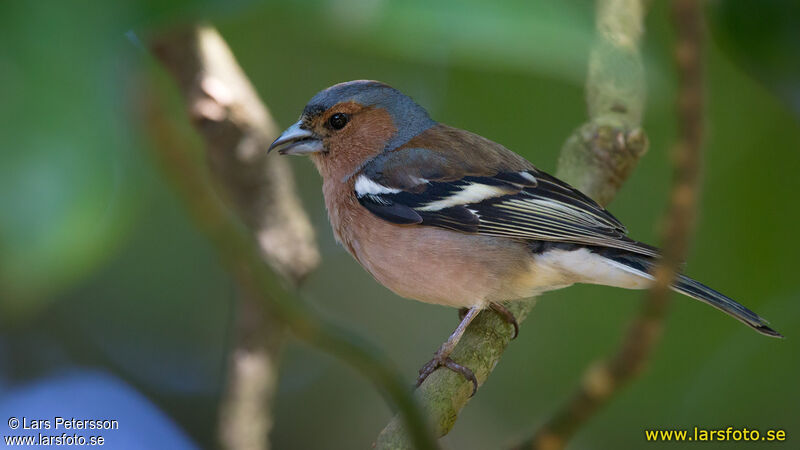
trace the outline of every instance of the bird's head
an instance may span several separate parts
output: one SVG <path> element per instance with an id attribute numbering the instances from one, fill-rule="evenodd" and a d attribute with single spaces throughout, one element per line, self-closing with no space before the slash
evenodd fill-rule
<path id="1" fill-rule="evenodd" d="M 281 154 L 298 155 L 310 155 L 322 172 L 322 166 L 335 168 L 337 173 L 352 170 L 374 155 L 397 148 L 435 124 L 424 109 L 403 93 L 383 83 L 375 81 L 359 80 L 337 84 L 318 93 L 306 105 L 298 121 L 282 133 L 272 144 L 269 150 L 277 149 Z"/>

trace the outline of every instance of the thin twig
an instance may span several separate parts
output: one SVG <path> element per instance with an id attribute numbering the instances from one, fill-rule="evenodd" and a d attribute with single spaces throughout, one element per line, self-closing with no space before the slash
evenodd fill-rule
<path id="1" fill-rule="evenodd" d="M 432 437 L 421 412 L 410 392 L 406 381 L 375 347 L 346 330 L 325 321 L 304 302 L 290 291 L 288 282 L 265 264 L 261 238 L 257 241 L 230 214 L 208 182 L 205 172 L 178 126 L 168 118 L 160 101 L 151 97 L 146 99 L 145 110 L 147 126 L 153 138 L 156 157 L 161 163 L 165 175 L 179 193 L 198 226 L 204 231 L 218 251 L 222 260 L 230 270 L 246 297 L 255 299 L 277 323 L 283 324 L 299 338 L 346 361 L 375 384 L 399 412 L 411 433 L 415 447 L 423 449 L 435 449 L 437 444 Z"/>
<path id="2" fill-rule="evenodd" d="M 297 283 L 316 267 L 320 259 L 311 225 L 294 190 L 292 174 L 285 159 L 267 158 L 264 150 L 278 133 L 277 126 L 219 33 L 212 26 L 192 26 L 160 35 L 151 40 L 151 49 L 175 79 L 183 97 L 189 118 L 204 142 L 212 176 L 236 212 L 256 237 L 264 259 L 290 283 Z M 268 315 L 257 298 L 240 291 L 235 332 L 225 390 L 221 398 L 219 432 L 222 448 L 233 450 L 269 448 L 268 436 L 272 425 L 271 402 L 277 383 L 278 362 L 284 339 L 284 327 Z"/>
<path id="3" fill-rule="evenodd" d="M 677 110 L 679 121 L 679 137 L 674 149 L 675 164 L 673 185 L 663 239 L 663 256 L 654 272 L 655 280 L 617 353 L 611 359 L 594 364 L 585 374 L 583 383 L 569 402 L 550 420 L 543 426 L 531 440 L 521 446 L 550 450 L 563 448 L 574 433 L 621 388 L 641 373 L 663 331 L 663 321 L 670 302 L 669 287 L 687 251 L 689 239 L 694 225 L 700 183 L 703 115 L 702 38 L 702 9 L 697 0 L 673 0 L 672 13 L 677 35 L 676 50 L 676 62 L 679 78 Z"/>
<path id="4" fill-rule="evenodd" d="M 644 12 L 644 0 L 599 0 L 598 5 L 597 29 L 598 39 L 590 57 L 587 93 L 590 120 L 570 136 L 562 149 L 557 176 L 565 180 L 602 204 L 608 204 L 646 150 L 648 141 L 640 126 L 645 94 L 643 70 L 638 50 Z M 483 384 L 499 361 L 511 337 L 512 329 L 493 312 L 481 314 L 470 326 L 452 355 L 453 359 L 470 368 L 476 376 L 479 386 Z M 468 403 L 472 390 L 471 383 L 449 370 L 437 370 L 417 390 L 416 395 L 430 417 L 437 436 L 444 436 L 452 429 L 460 412 Z M 380 449 L 402 449 L 413 447 L 399 417 L 395 417 L 379 434 L 376 447 Z M 507 306 L 521 324 L 533 308 L 535 300 L 512 302 Z"/>

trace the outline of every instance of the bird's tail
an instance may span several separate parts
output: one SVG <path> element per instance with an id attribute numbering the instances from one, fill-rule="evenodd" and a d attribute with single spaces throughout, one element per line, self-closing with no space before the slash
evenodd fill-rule
<path id="1" fill-rule="evenodd" d="M 739 320 L 762 334 L 773 337 L 784 338 L 781 334 L 768 326 L 768 321 L 758 315 L 739 303 L 715 290 L 693 279 L 683 275 L 678 275 L 672 286 L 673 290 L 703 302 L 716 308 Z"/>
<path id="2" fill-rule="evenodd" d="M 720 310 L 742 322 L 762 334 L 773 337 L 784 338 L 781 334 L 768 326 L 769 322 L 739 303 L 717 291 L 685 275 L 678 274 L 671 288 L 675 291 L 701 301 Z M 604 249 L 599 251 L 601 255 L 625 267 L 629 270 L 635 272 L 652 279 L 651 273 L 655 263 L 655 259 L 649 256 L 635 254 L 630 252 L 611 249 Z"/>

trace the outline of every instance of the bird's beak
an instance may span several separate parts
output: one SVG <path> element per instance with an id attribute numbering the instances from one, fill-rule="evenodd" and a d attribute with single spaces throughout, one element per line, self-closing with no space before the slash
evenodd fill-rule
<path id="1" fill-rule="evenodd" d="M 280 154 L 285 155 L 302 155 L 320 152 L 323 150 L 323 144 L 320 138 L 311 131 L 301 128 L 302 121 L 298 121 L 282 133 L 269 147 L 268 152 L 277 149 Z"/>

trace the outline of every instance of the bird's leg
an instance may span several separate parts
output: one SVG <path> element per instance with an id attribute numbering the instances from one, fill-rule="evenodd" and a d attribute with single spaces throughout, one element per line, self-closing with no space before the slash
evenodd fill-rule
<path id="1" fill-rule="evenodd" d="M 503 305 L 499 303 L 491 303 L 490 308 L 494 311 L 505 321 L 509 324 L 513 326 L 514 332 L 511 339 L 515 339 L 518 335 L 519 331 L 519 325 L 514 315 Z"/>
<path id="2" fill-rule="evenodd" d="M 428 376 L 438 368 L 443 366 L 460 374 L 473 383 L 473 389 L 472 396 L 477 391 L 478 383 L 474 373 L 468 368 L 458 364 L 448 357 L 455 348 L 469 325 L 482 309 L 479 307 L 472 307 L 466 313 L 458 326 L 445 343 L 438 349 L 433 358 L 420 369 L 416 385 L 420 386 Z"/>

